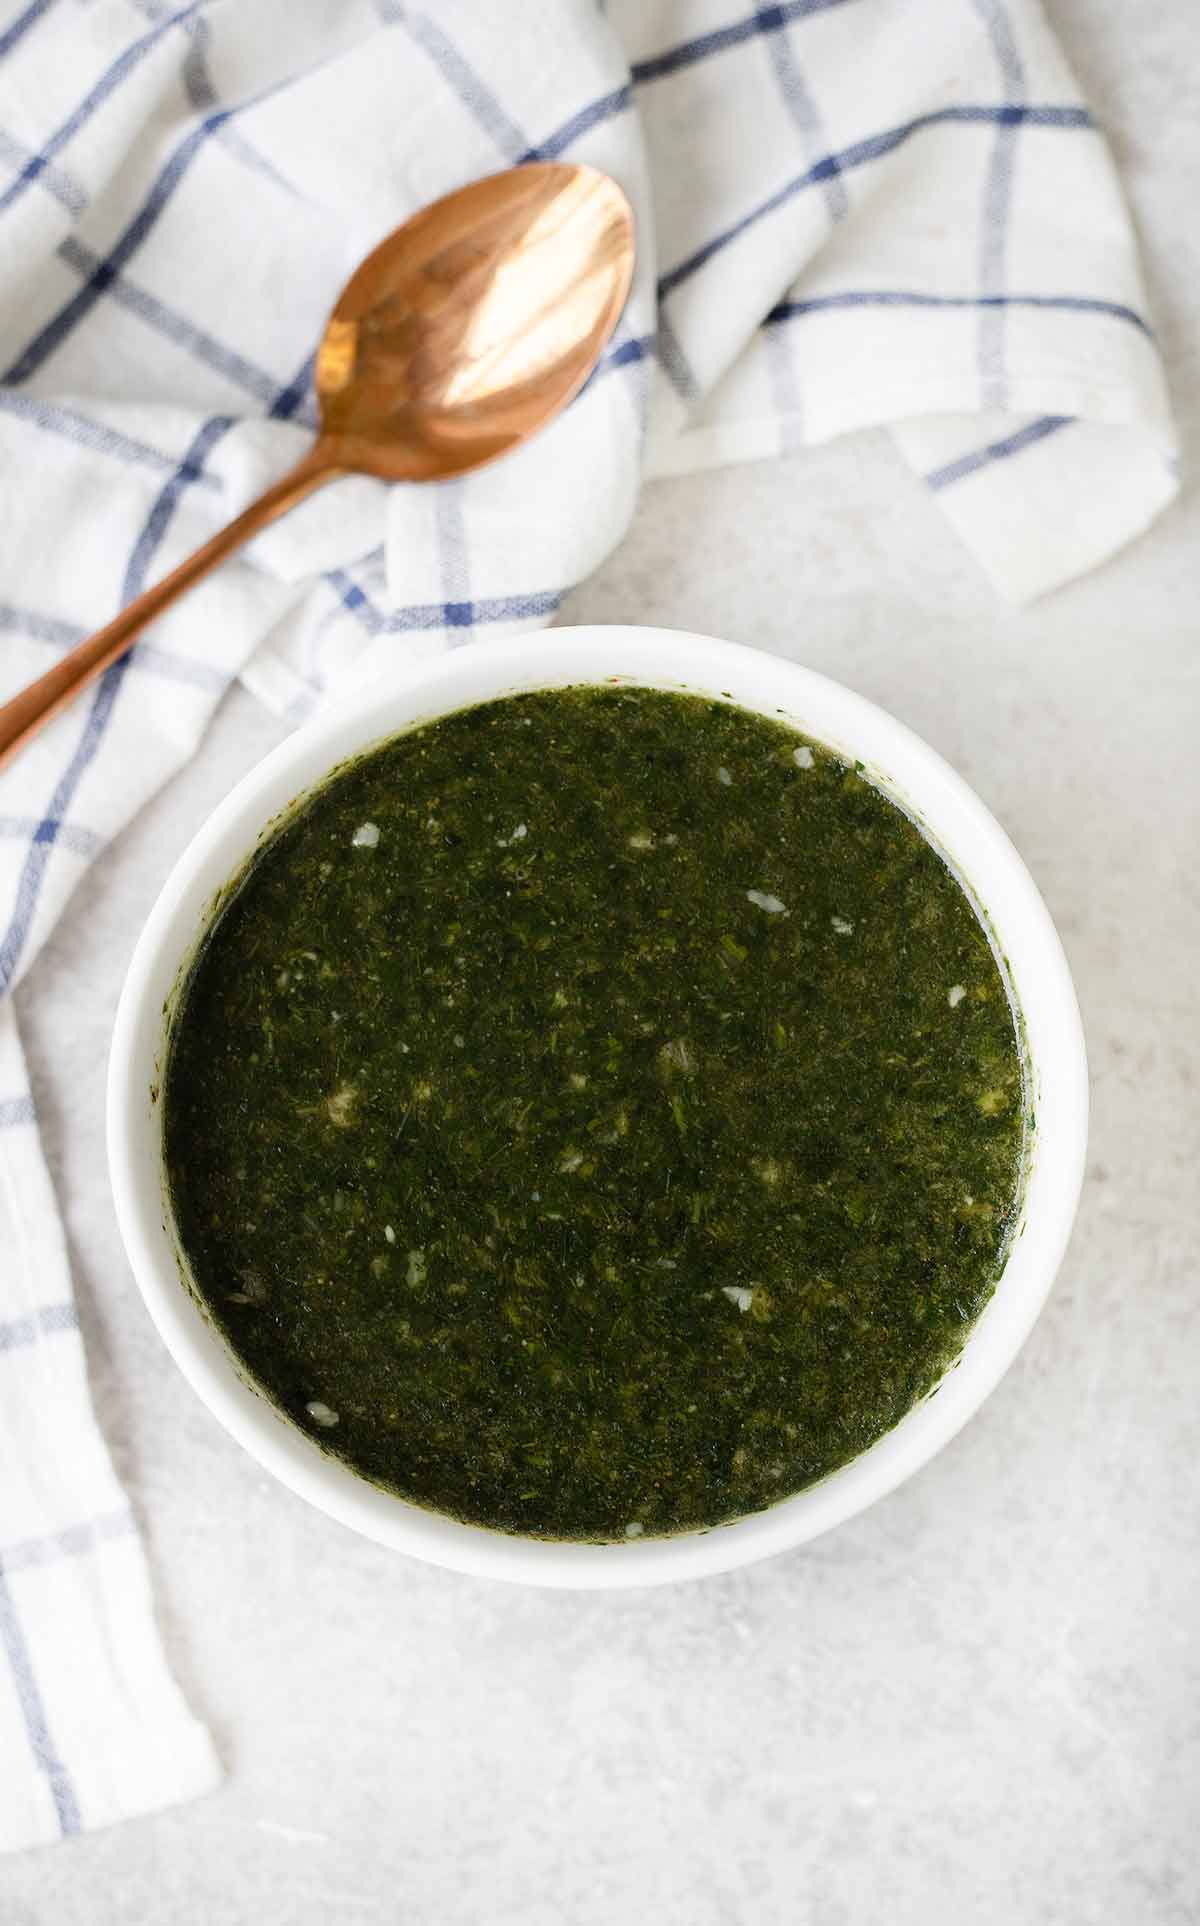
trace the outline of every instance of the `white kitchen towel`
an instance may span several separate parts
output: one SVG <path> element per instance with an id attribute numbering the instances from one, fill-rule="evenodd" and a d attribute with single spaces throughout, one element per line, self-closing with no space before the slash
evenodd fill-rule
<path id="1" fill-rule="evenodd" d="M 9 0 L 0 14 L 0 687 L 7 694 L 206 537 L 294 459 L 312 434 L 311 354 L 331 298 L 362 254 L 408 213 L 461 182 L 528 158 L 585 158 L 615 174 L 635 202 L 641 245 L 635 288 L 617 335 L 586 392 L 541 439 L 500 467 L 437 489 L 345 481 L 308 502 L 197 591 L 0 775 L 0 988 L 25 972 L 84 867 L 193 750 L 233 676 L 295 719 L 341 679 L 385 662 L 550 621 L 563 595 L 621 538 L 643 477 L 776 452 L 873 425 L 889 429 L 916 476 L 1005 594 L 1032 597 L 1099 562 L 1150 521 L 1176 490 L 1173 432 L 1130 228 L 1106 146 L 1033 0 L 588 0 L 194 0 Z M 165 1676 L 151 1627 L 145 1573 L 93 1426 L 56 1225 L 8 1002 L 0 1004 L 0 1117 L 10 1206 L 0 1221 L 0 1328 L 23 1333 L 0 1362 L 0 1567 L 8 1577 L 0 1623 L 0 1846 L 41 1839 L 196 1791 L 213 1764 Z"/>
<path id="2" fill-rule="evenodd" d="M 62 1236 L 13 1024 L 0 1028 L 0 1351 L 0 1655 L 0 1849 L 45 1843 L 207 1790 L 219 1774 L 207 1730 L 191 1716 L 166 1666 L 155 1624 L 148 1576 L 135 1522 L 92 1414 L 83 1349 Z"/>

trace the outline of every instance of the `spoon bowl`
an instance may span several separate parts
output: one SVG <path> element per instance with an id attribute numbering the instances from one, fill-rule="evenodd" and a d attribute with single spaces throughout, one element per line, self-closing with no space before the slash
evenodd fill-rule
<path id="1" fill-rule="evenodd" d="M 611 334 L 628 294 L 633 262 L 633 216 L 623 193 L 610 178 L 587 166 L 542 162 L 483 179 L 430 206 L 390 236 L 362 263 L 340 296 L 325 330 L 315 369 L 324 443 L 339 466 L 393 481 L 439 479 L 466 473 L 512 450 L 559 412 L 581 388 Z"/>
<path id="2" fill-rule="evenodd" d="M 311 492 L 340 475 L 359 472 L 388 482 L 424 482 L 461 476 L 514 450 L 546 425 L 584 385 L 616 324 L 630 289 L 634 257 L 633 215 L 624 193 L 610 178 L 585 164 L 531 163 L 469 184 L 421 211 L 376 247 L 346 285 L 327 324 L 315 361 L 321 434 L 299 463 L 200 549 L 0 709 L 0 766 L 91 681 L 127 651 L 142 630 L 211 569 Z"/>

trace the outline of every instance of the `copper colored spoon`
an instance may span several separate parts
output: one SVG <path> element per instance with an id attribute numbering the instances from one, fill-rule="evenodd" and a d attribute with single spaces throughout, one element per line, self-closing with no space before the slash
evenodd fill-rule
<path id="1" fill-rule="evenodd" d="M 362 473 L 387 481 L 431 481 L 462 475 L 515 449 L 542 428 L 584 384 L 617 322 L 629 289 L 634 255 L 633 216 L 624 194 L 609 177 L 587 166 L 536 162 L 476 182 L 428 207 L 390 235 L 362 264 L 340 295 L 318 349 L 315 378 L 322 422 L 317 440 L 298 465 L 189 558 L 0 709 L 0 765 L 131 645 L 142 629 L 227 556 L 317 488 L 343 474 Z"/>

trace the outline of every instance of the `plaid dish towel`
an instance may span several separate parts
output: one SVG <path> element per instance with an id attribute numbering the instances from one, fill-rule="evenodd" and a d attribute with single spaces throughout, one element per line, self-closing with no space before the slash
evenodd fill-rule
<path id="1" fill-rule="evenodd" d="M 21 978 L 87 863 L 194 749 L 224 688 L 237 676 L 280 712 L 298 719 L 338 680 L 428 651 L 542 624 L 625 530 L 642 477 L 782 451 L 874 424 L 890 431 L 922 486 L 1006 595 L 1030 598 L 1093 566 L 1148 524 L 1175 492 L 1172 427 L 1129 225 L 1106 147 L 1033 0 L 609 0 L 438 1 L 332 0 L 7 0 L 0 12 L 0 682 L 6 695 L 213 532 L 298 456 L 312 433 L 311 354 L 331 300 L 360 256 L 407 214 L 461 182 L 528 158 L 587 158 L 622 181 L 640 219 L 638 278 L 620 329 L 586 392 L 543 437 L 499 468 L 435 489 L 346 481 L 314 498 L 196 591 L 0 775 L 0 985 Z M 217 1774 L 210 1743 L 184 1707 L 157 1644 L 143 1554 L 92 1416 L 66 1262 L 8 999 L 0 1021 L 0 1847 L 42 1842 L 201 1791 Z"/>

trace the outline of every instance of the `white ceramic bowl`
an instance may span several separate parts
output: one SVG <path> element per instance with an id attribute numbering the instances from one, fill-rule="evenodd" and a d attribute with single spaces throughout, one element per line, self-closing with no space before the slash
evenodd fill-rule
<path id="1" fill-rule="evenodd" d="M 691 1578 L 745 1564 L 804 1542 L 866 1508 L 927 1462 L 975 1412 L 1009 1366 L 1038 1315 L 1066 1246 L 1080 1189 L 1086 1143 L 1087 1083 L 1083 1036 L 1067 963 L 1046 908 L 1007 836 L 969 788 L 932 750 L 887 714 L 826 678 L 759 651 L 689 634 L 630 626 L 548 631 L 518 642 L 467 647 L 364 688 L 281 745 L 237 786 L 198 833 L 166 882 L 137 945 L 117 1015 L 108 1078 L 108 1134 L 112 1184 L 123 1238 L 145 1301 L 166 1345 L 195 1391 L 232 1435 L 282 1482 L 333 1517 L 389 1546 L 467 1573 L 559 1587 L 610 1588 Z M 412 725 L 509 692 L 610 680 L 695 691 L 791 722 L 866 770 L 917 818 L 984 910 L 1023 1019 L 1036 1124 L 1019 1223 L 995 1295 L 971 1331 L 959 1361 L 932 1395 L 857 1459 L 816 1485 L 754 1516 L 702 1533 L 608 1545 L 542 1542 L 465 1525 L 389 1496 L 326 1455 L 248 1383 L 184 1280 L 164 1188 L 158 1084 L 164 1048 L 164 1009 L 201 936 L 214 895 L 253 851 L 268 824 L 342 760 Z"/>

